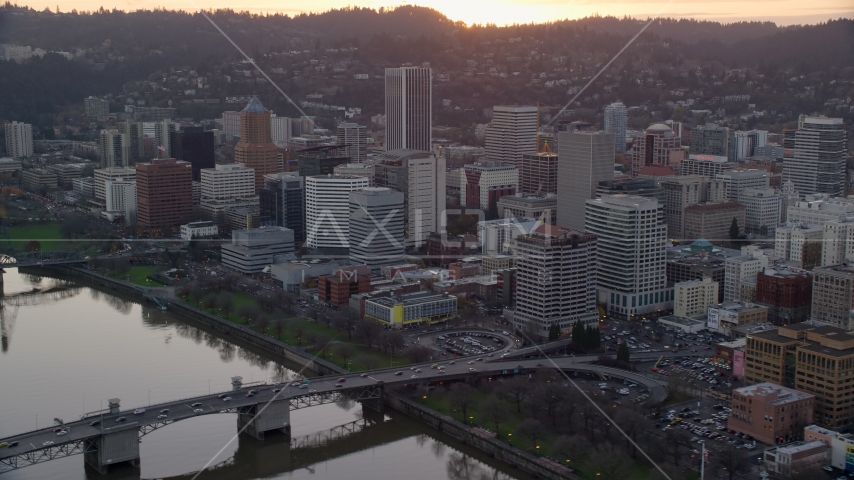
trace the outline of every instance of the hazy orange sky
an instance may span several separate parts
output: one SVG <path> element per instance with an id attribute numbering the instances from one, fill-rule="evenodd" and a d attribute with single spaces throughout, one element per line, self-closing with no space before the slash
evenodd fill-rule
<path id="1" fill-rule="evenodd" d="M 659 11 L 665 17 L 688 17 L 726 22 L 749 20 L 773 21 L 785 25 L 820 22 L 841 17 L 854 18 L 854 0 L 818 0 L 805 3 L 799 0 L 675 0 L 668 6 L 666 1 L 636 0 L 422 0 L 408 3 L 435 8 L 454 20 L 461 20 L 467 23 L 494 23 L 502 25 L 516 23 L 543 22 L 568 18 L 578 18 L 595 14 L 620 16 L 627 15 L 642 18 L 656 15 Z M 147 0 L 23 0 L 23 4 L 38 9 L 48 8 L 69 11 L 75 8 L 79 10 L 96 10 L 102 6 L 108 9 L 116 8 L 124 10 L 150 9 L 158 7 L 187 10 L 227 8 L 261 13 L 278 11 L 289 14 L 305 12 L 319 12 L 348 5 L 376 8 L 401 5 L 380 0 L 367 0 L 357 3 L 341 0 L 298 0 L 294 1 L 256 0 L 245 2 L 230 2 L 226 0 L 178 0 L 167 2 Z"/>

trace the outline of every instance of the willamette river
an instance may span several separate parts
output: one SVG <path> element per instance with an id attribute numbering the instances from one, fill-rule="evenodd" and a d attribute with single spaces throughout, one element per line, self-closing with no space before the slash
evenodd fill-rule
<path id="1" fill-rule="evenodd" d="M 68 421 L 107 406 L 108 399 L 120 398 L 123 409 L 230 389 L 231 376 L 242 375 L 244 382 L 286 380 L 295 377 L 298 366 L 280 364 L 181 321 L 177 316 L 87 287 L 57 280 L 20 274 L 14 269 L 5 272 L 2 317 L 2 350 L 0 354 L 0 438 L 51 425 L 55 416 Z M 85 468 L 82 455 L 63 458 L 2 474 L 1 480 L 189 478 L 213 458 L 214 467 L 197 478 L 246 480 L 263 478 L 372 480 L 387 479 L 502 479 L 517 478 L 506 466 L 444 438 L 408 418 L 390 411 L 384 421 L 322 447 L 291 448 L 285 436 L 271 436 L 263 443 L 237 434 L 235 414 L 210 415 L 179 422 L 140 437 L 141 467 L 117 466 L 105 477 Z M 362 418 L 361 406 L 356 403 L 346 405 L 330 404 L 292 412 L 291 420 L 293 438 L 316 435 Z"/>

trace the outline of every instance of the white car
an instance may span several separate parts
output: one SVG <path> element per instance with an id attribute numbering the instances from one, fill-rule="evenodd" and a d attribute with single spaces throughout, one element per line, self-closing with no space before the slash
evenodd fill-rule
<path id="1" fill-rule="evenodd" d="M 63 436 L 68 434 L 68 431 L 66 430 L 62 430 L 55 435 L 59 436 Z"/>
<path id="2" fill-rule="evenodd" d="M 49 446 L 54 444 L 54 442 L 52 441 L 47 441 L 43 443 L 43 446 Z"/>
<path id="3" fill-rule="evenodd" d="M 204 411 L 203 409 L 197 408 L 193 410 L 195 414 L 196 413 L 203 413 Z"/>
<path id="4" fill-rule="evenodd" d="M 227 396 L 225 397 L 224 397 L 221 399 L 225 402 L 232 401 L 232 398 Z"/>
<path id="5" fill-rule="evenodd" d="M 168 415 L 164 414 L 161 414 L 156 418 L 160 419 L 164 419 L 168 418 Z"/>
<path id="6" fill-rule="evenodd" d="M 145 408 L 138 408 L 133 411 L 134 416 L 135 415 L 143 414 L 146 412 Z"/>

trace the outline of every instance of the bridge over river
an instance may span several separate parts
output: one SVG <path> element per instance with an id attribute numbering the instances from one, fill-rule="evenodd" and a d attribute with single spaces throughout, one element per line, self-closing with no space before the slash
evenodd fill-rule
<path id="1" fill-rule="evenodd" d="M 70 455 L 83 454 L 86 463 L 104 474 L 109 466 L 121 462 L 139 463 L 139 437 L 176 422 L 197 416 L 224 413 L 237 413 L 237 429 L 262 441 L 266 432 L 280 431 L 290 435 L 290 416 L 292 411 L 332 402 L 352 400 L 378 411 L 382 411 L 382 395 L 385 387 L 417 383 L 433 383 L 481 376 L 494 377 L 517 374 L 527 374 L 543 368 L 552 368 L 551 361 L 522 360 L 467 363 L 461 360 L 453 364 L 443 361 L 444 373 L 428 364 L 419 366 L 421 373 L 389 369 L 349 375 L 320 377 L 306 380 L 305 384 L 243 386 L 240 377 L 234 377 L 231 391 L 172 401 L 144 407 L 144 412 L 134 414 L 134 409 L 121 410 L 119 399 L 112 400 L 109 409 L 84 415 L 80 420 L 63 424 L 66 434 L 58 435 L 51 427 L 0 439 L 4 442 L 14 443 L 13 447 L 0 448 L 0 473 Z M 667 397 L 667 389 L 660 382 L 637 373 L 574 361 L 570 356 L 553 360 L 559 369 L 567 371 L 587 372 L 628 380 L 643 386 L 649 391 L 648 403 L 661 402 Z"/>

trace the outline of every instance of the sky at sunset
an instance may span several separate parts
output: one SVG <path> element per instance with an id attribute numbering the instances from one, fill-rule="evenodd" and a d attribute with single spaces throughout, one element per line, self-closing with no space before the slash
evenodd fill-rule
<path id="1" fill-rule="evenodd" d="M 854 18 L 854 0 L 819 0 L 808 2 L 796 0 L 674 0 L 668 4 L 667 0 L 658 2 L 646 0 L 422 0 L 409 3 L 435 8 L 454 20 L 460 20 L 468 23 L 493 23 L 501 25 L 517 23 L 543 22 L 589 16 L 594 14 L 620 16 L 626 15 L 642 18 L 659 14 L 666 17 L 687 17 L 727 22 L 747 20 L 773 21 L 783 25 L 820 22 L 841 17 Z M 376 8 L 400 5 L 381 0 L 366 0 L 357 4 L 344 0 L 298 0 L 292 1 L 258 0 L 232 2 L 225 0 L 177 0 L 168 2 L 144 0 L 18 0 L 20 5 L 26 5 L 40 10 L 46 7 L 68 11 L 75 8 L 79 10 L 95 10 L 102 6 L 108 9 L 116 8 L 124 10 L 151 9 L 159 7 L 188 10 L 229 8 L 260 13 L 277 11 L 291 15 L 303 12 L 319 12 L 348 5 Z"/>

